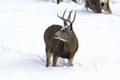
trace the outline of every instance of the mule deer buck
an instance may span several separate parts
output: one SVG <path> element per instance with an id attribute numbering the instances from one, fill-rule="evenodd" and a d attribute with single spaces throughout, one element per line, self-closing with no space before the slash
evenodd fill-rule
<path id="1" fill-rule="evenodd" d="M 66 11 L 67 10 L 65 10 L 62 17 L 61 17 L 57 14 L 58 17 L 62 20 L 63 20 L 64 24 L 64 26 L 58 25 L 52 25 L 47 28 L 44 34 L 44 39 L 46 47 L 46 67 L 50 66 L 50 59 L 53 54 L 53 65 L 51 66 L 56 66 L 57 61 L 59 57 L 66 58 L 68 59 L 68 62 L 69 66 L 73 66 L 73 59 L 75 54 L 78 49 L 78 40 L 74 32 L 73 27 L 73 22 L 75 21 L 76 15 L 76 11 L 75 13 L 72 21 L 70 21 L 71 17 L 71 15 L 72 11 L 71 10 L 67 19 L 64 18 Z"/>

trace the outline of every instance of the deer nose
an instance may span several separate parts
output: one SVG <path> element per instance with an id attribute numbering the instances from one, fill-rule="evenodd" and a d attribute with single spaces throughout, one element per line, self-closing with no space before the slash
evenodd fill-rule
<path id="1" fill-rule="evenodd" d="M 101 2 L 102 8 L 105 4 L 102 2 L 102 4 Z"/>

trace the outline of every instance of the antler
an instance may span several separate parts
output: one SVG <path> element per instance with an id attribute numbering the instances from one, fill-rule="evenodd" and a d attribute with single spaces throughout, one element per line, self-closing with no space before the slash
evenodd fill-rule
<path id="1" fill-rule="evenodd" d="M 64 18 L 65 14 L 67 9 L 65 9 L 65 10 L 62 17 L 61 17 L 57 14 L 58 17 L 64 21 L 67 21 L 72 24 L 75 20 L 76 16 L 76 12 L 77 14 L 76 10 L 73 18 L 73 21 L 70 21 L 71 15 L 71 14 L 73 10 L 70 11 L 67 19 Z"/>
<path id="2" fill-rule="evenodd" d="M 72 23 L 75 21 L 76 16 L 77 12 L 75 11 L 74 17 Z"/>
<path id="3" fill-rule="evenodd" d="M 72 24 L 75 20 L 76 16 L 76 12 L 77 14 L 76 10 L 73 18 L 73 21 L 70 21 L 71 15 L 71 14 L 73 10 L 71 10 L 67 19 L 68 22 Z"/>
<path id="4" fill-rule="evenodd" d="M 69 13 L 69 15 L 67 19 L 67 21 L 70 21 L 71 15 L 71 14 L 73 10 L 72 9 Z"/>
<path id="5" fill-rule="evenodd" d="M 58 17 L 64 21 L 65 20 L 66 20 L 64 17 L 67 9 L 65 9 L 65 10 L 62 17 L 61 17 L 57 14 Z"/>

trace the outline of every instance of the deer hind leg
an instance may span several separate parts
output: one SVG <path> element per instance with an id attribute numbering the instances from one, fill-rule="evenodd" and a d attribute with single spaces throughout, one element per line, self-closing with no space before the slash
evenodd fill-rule
<path id="1" fill-rule="evenodd" d="M 73 61 L 74 57 L 73 57 L 69 59 L 68 60 L 68 64 L 69 66 L 73 66 Z"/>
<path id="2" fill-rule="evenodd" d="M 87 11 L 88 11 L 88 8 L 89 6 L 86 0 L 85 1 L 85 5 L 84 5 Z"/>
<path id="3" fill-rule="evenodd" d="M 51 53 L 49 49 L 48 51 L 46 48 L 46 66 L 47 68 L 50 64 Z"/>
<path id="4" fill-rule="evenodd" d="M 56 66 L 57 60 L 58 60 L 58 56 L 54 54 L 53 57 L 53 66 Z"/>

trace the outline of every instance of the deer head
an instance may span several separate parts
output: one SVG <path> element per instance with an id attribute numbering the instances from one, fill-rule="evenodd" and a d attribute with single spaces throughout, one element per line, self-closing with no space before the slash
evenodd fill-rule
<path id="1" fill-rule="evenodd" d="M 63 41 L 66 42 L 69 40 L 70 40 L 71 36 L 72 38 L 73 32 L 73 27 L 72 29 L 73 25 L 74 20 L 75 22 L 76 14 L 76 10 L 72 21 L 70 21 L 71 17 L 71 14 L 73 10 L 70 11 L 68 16 L 66 20 L 64 17 L 66 12 L 66 10 L 65 10 L 62 17 L 57 14 L 58 17 L 62 20 L 63 20 L 64 24 L 64 27 L 55 34 L 55 38 Z"/>
<path id="2" fill-rule="evenodd" d="M 64 24 L 64 28 L 68 29 L 69 27 L 71 30 L 72 26 L 72 25 L 75 20 L 76 15 L 76 11 L 74 15 L 73 21 L 70 21 L 71 18 L 71 14 L 73 10 L 70 11 L 68 16 L 66 20 L 64 17 L 66 12 L 66 10 L 65 10 L 62 17 L 61 17 L 57 14 L 58 17 L 62 20 L 63 20 Z"/>

